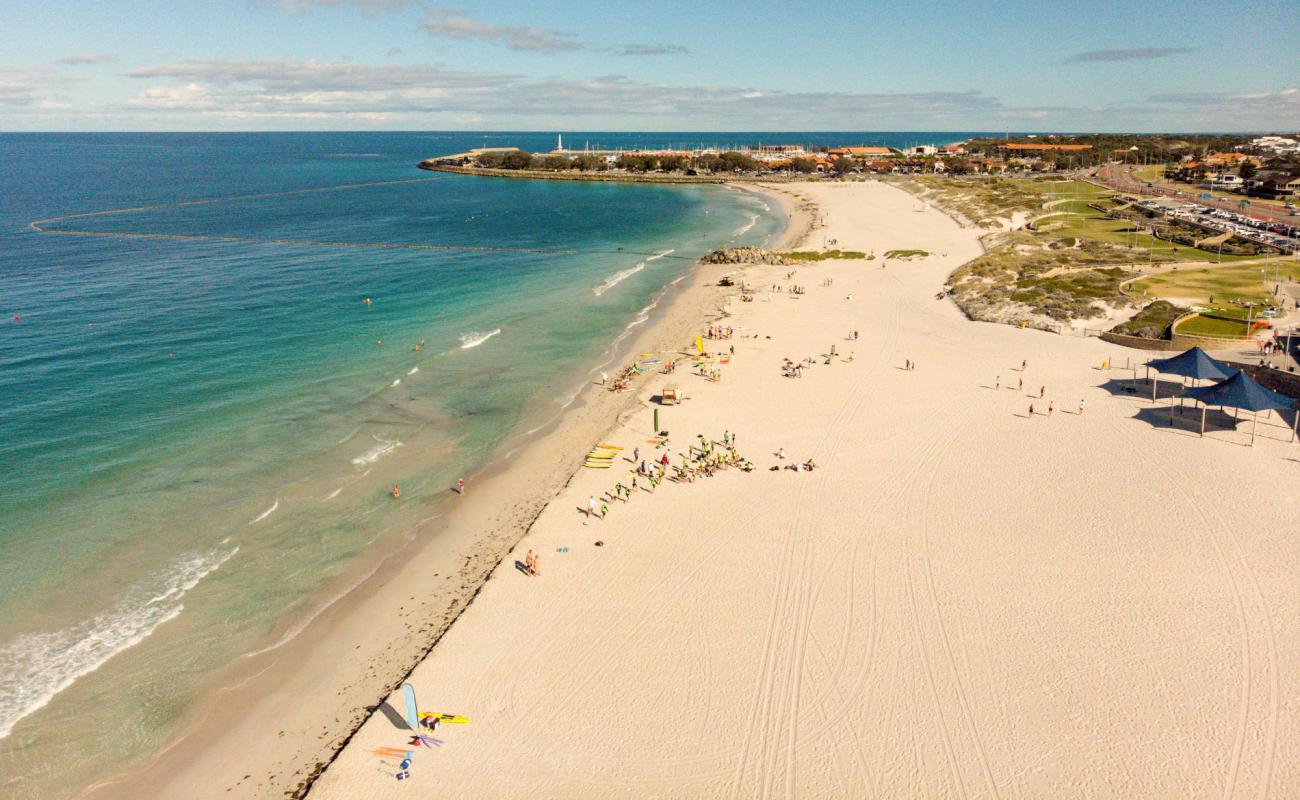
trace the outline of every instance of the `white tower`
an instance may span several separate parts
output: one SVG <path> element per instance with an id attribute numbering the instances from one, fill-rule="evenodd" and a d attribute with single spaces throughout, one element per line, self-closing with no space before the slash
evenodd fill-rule
<path id="1" fill-rule="evenodd" d="M 562 138 L 562 134 L 557 134 L 557 145 L 556 150 L 559 151 L 563 150 Z"/>

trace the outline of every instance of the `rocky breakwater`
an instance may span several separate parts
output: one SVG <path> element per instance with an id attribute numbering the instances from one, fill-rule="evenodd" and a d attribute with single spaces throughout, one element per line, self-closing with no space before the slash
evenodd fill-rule
<path id="1" fill-rule="evenodd" d="M 716 250 L 700 259 L 700 264 L 746 264 L 785 265 L 789 263 L 782 255 L 762 248 L 750 247 L 741 247 L 739 248 L 725 248 Z"/>

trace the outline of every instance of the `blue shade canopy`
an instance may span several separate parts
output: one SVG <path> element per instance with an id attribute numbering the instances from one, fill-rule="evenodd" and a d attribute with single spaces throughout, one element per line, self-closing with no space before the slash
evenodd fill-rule
<path id="1" fill-rule="evenodd" d="M 1223 380 L 1233 375 L 1237 370 L 1211 357 L 1198 347 L 1194 347 L 1177 356 L 1149 361 L 1147 365 L 1161 373 L 1199 379 Z"/>
<path id="2" fill-rule="evenodd" d="M 1190 388 L 1184 391 L 1183 397 L 1194 399 L 1206 405 L 1238 408 L 1254 412 L 1271 409 L 1284 410 L 1295 408 L 1298 401 L 1261 386 L 1243 371 L 1238 371 L 1231 377 L 1211 386 Z"/>

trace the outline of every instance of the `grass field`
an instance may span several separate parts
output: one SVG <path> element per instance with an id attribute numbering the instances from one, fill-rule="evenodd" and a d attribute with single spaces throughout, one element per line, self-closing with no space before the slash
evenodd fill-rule
<path id="1" fill-rule="evenodd" d="M 1192 335 L 1236 337 L 1242 337 L 1246 335 L 1246 325 L 1244 321 L 1240 322 L 1197 316 L 1178 325 L 1176 329 L 1177 333 Z"/>
<path id="2" fill-rule="evenodd" d="M 1131 294 L 1142 294 L 1184 302 L 1208 306 L 1241 300 L 1269 303 L 1270 295 L 1264 283 L 1263 266 L 1257 264 L 1178 269 L 1142 278 L 1129 284 L 1128 288 Z"/>
<path id="3" fill-rule="evenodd" d="M 1060 200 L 1048 210 L 1048 216 L 1037 219 L 1036 226 L 1061 225 L 1043 235 L 1093 240 L 1133 248 L 1133 263 L 1184 260 L 1228 263 L 1258 256 L 1220 255 L 1214 252 L 1174 244 L 1143 233 L 1134 233 L 1134 225 L 1131 221 L 1106 219 L 1106 215 L 1090 207 L 1088 203 L 1098 203 L 1114 193 L 1093 185 L 1074 181 L 1059 182 L 1059 185 L 1025 181 L 1029 188 L 1037 188 L 1046 198 Z"/>

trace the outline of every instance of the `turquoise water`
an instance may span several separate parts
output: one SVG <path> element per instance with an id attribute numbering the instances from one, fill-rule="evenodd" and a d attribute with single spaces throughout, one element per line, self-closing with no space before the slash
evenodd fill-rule
<path id="1" fill-rule="evenodd" d="M 62 796 L 121 759 L 156 746 L 218 667 L 260 646 L 327 581 L 347 572 L 367 545 L 412 529 L 458 477 L 482 465 L 501 442 L 553 417 L 664 290 L 704 252 L 729 243 L 760 244 L 783 224 L 759 199 L 722 188 L 505 181 L 422 173 L 413 164 L 425 157 L 483 144 L 484 136 L 421 134 L 242 135 L 0 135 L 0 470 L 0 793 L 23 797 Z M 90 749 L 66 732 L 84 726 L 86 708 L 94 708 L 95 728 L 115 733 Z M 138 238 L 37 233 L 30 221 L 49 230 L 239 238 Z M 446 250 L 312 245 L 310 241 L 375 245 L 437 245 L 507 250 Z M 131 212 L 56 219 L 121 207 Z M 394 483 L 403 487 L 400 503 L 386 494 Z"/>

